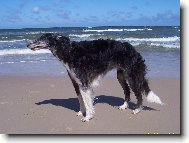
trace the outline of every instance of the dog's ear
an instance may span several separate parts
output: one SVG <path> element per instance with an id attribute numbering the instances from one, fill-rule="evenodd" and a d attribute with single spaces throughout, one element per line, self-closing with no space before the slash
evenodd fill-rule
<path id="1" fill-rule="evenodd" d="M 70 43 L 70 41 L 69 37 L 64 36 L 60 36 L 58 37 L 57 35 L 57 40 L 63 43 Z"/>
<path id="2" fill-rule="evenodd" d="M 56 40 L 60 40 L 62 36 L 61 35 L 57 35 L 56 38 Z"/>

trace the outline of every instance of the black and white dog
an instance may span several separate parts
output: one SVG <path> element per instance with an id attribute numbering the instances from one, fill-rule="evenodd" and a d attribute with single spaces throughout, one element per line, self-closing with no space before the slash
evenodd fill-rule
<path id="1" fill-rule="evenodd" d="M 90 41 L 83 41 L 77 42 L 73 41 L 71 42 L 69 38 L 61 35 L 56 34 L 46 33 L 30 44 L 26 46 L 32 50 L 49 49 L 53 54 L 53 55 L 59 59 L 65 67 L 72 82 L 79 100 L 80 106 L 80 111 L 76 114 L 79 116 L 84 116 L 81 121 L 88 121 L 94 117 L 95 111 L 93 104 L 93 97 L 92 99 L 93 92 L 93 88 L 99 84 L 99 80 L 108 72 L 113 69 L 117 68 L 117 78 L 120 84 L 124 91 L 125 97 L 125 101 L 123 105 L 118 108 L 121 110 L 128 108 L 128 104 L 130 100 L 130 87 L 135 95 L 137 99 L 137 106 L 133 113 L 135 114 L 141 111 L 143 107 L 142 104 L 143 100 L 141 95 L 147 95 L 147 102 L 154 102 L 159 104 L 163 104 L 158 96 L 151 91 L 148 85 L 148 81 L 145 77 L 146 73 L 146 66 L 142 57 L 134 48 L 133 46 L 126 42 L 123 43 L 118 41 L 106 39 L 108 40 L 104 40 L 102 39 Z"/>

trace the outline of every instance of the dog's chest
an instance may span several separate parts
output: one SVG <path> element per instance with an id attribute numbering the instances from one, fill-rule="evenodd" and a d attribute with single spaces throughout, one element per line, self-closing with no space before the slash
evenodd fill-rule
<path id="1" fill-rule="evenodd" d="M 72 79 L 74 80 L 79 84 L 81 84 L 81 82 L 77 77 L 73 69 L 70 68 L 68 64 L 63 62 L 64 61 L 61 61 L 65 67 L 66 69 L 69 73 Z"/>

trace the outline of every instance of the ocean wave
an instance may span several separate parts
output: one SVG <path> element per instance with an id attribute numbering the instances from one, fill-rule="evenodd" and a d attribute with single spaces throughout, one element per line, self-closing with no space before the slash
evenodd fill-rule
<path id="1" fill-rule="evenodd" d="M 30 54 L 34 55 L 37 54 L 41 54 L 50 53 L 50 51 L 48 50 L 42 49 L 37 51 L 33 51 L 29 49 L 3 49 L 5 50 L 0 50 L 0 56 L 11 55 L 19 55 Z"/>
<path id="2" fill-rule="evenodd" d="M 76 37 L 83 38 L 87 38 L 91 36 L 99 36 L 104 34 L 79 34 L 81 35 L 77 34 L 70 34 L 69 37 Z"/>
<path id="3" fill-rule="evenodd" d="M 92 29 L 86 29 L 82 31 L 85 32 L 116 32 L 123 31 L 123 29 L 106 29 L 102 30 Z"/>
<path id="4" fill-rule="evenodd" d="M 173 44 L 159 43 L 151 43 L 150 46 L 162 47 L 171 48 L 180 48 L 180 44 Z"/>
<path id="5" fill-rule="evenodd" d="M 0 40 L 0 43 L 9 43 L 22 42 L 31 42 L 33 40 L 26 39 L 22 39 L 16 40 L 18 39 L 14 39 L 12 40 Z"/>
<path id="6" fill-rule="evenodd" d="M 22 63 L 29 63 L 27 62 L 31 63 L 44 62 L 50 61 L 52 60 L 47 60 L 41 59 L 43 60 L 26 60 L 16 61 L 12 61 L 0 62 L 0 64 L 9 64 Z"/>
<path id="7" fill-rule="evenodd" d="M 143 29 L 124 29 L 124 31 L 130 31 L 128 32 L 138 31 L 142 31 L 146 30 L 151 31 L 153 29 L 149 28 L 145 28 Z"/>
<path id="8" fill-rule="evenodd" d="M 173 37 L 169 37 L 155 38 L 131 38 L 133 37 L 129 38 L 118 38 L 115 40 L 124 41 L 134 41 L 149 42 L 171 42 L 178 41 L 179 42 L 180 41 L 180 37 L 175 36 Z"/>
<path id="9" fill-rule="evenodd" d="M 150 31 L 153 29 L 149 28 L 140 28 L 142 29 L 138 28 L 140 29 L 105 29 L 101 30 L 93 29 L 86 29 L 82 31 L 85 32 L 117 32 L 126 31 L 131 32 L 138 31 L 142 31 L 146 30 Z"/>
<path id="10" fill-rule="evenodd" d="M 7 37 L 1 37 L 1 39 L 7 39 L 9 37 L 5 36 Z"/>
<path id="11" fill-rule="evenodd" d="M 126 41 L 130 43 L 135 46 L 140 45 L 146 45 L 148 47 L 154 47 L 154 46 L 158 47 L 175 48 L 180 48 L 180 37 L 174 36 L 175 37 L 171 37 L 153 38 L 132 38 L 134 37 L 126 38 L 118 38 L 114 40 L 125 42 L 123 41 Z M 9 55 L 16 55 L 33 54 L 43 54 L 50 53 L 50 51 L 44 49 L 36 51 L 32 51 L 32 50 L 24 48 L 25 49 L 4 49 L 0 50 L 0 56 Z M 101 34 L 83 34 L 79 35 L 75 34 L 70 35 L 72 34 L 68 35 L 70 36 L 82 38 L 87 38 L 91 36 L 99 35 L 103 35 Z M 24 41 L 25 39 L 21 40 L 12 40 L 12 42 Z"/>
<path id="12" fill-rule="evenodd" d="M 155 38 L 118 38 L 115 40 L 122 41 L 126 41 L 130 43 L 135 46 L 142 45 L 150 46 L 151 47 L 153 46 L 158 47 L 173 48 L 180 48 L 180 37 L 174 36 L 175 37 L 171 37 Z"/>
<path id="13" fill-rule="evenodd" d="M 34 31 L 36 32 L 30 31 L 32 32 L 27 32 L 24 34 L 29 35 L 35 35 L 49 33 L 55 33 L 57 32 L 53 32 L 47 31 L 49 32 L 45 31 Z"/>

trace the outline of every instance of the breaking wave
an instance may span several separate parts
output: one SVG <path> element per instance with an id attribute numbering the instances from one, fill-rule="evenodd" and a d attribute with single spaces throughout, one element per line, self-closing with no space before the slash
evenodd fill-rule
<path id="1" fill-rule="evenodd" d="M 42 49 L 37 51 L 33 51 L 29 49 L 2 49 L 4 50 L 0 50 L 0 56 L 9 55 L 17 55 L 32 54 L 32 55 L 39 54 L 43 54 L 50 53 L 50 51 L 48 50 Z"/>

